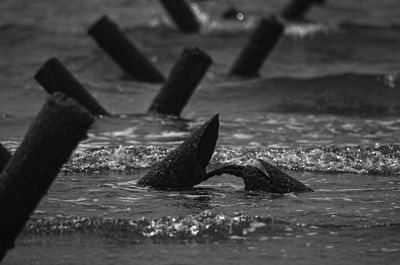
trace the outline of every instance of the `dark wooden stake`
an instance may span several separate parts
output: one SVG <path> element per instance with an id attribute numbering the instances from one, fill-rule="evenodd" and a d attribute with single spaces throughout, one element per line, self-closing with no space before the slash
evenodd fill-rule
<path id="1" fill-rule="evenodd" d="M 231 75 L 243 77 L 252 77 L 257 76 L 259 70 L 263 64 L 266 58 L 273 49 L 279 39 L 283 33 L 284 29 L 283 24 L 278 21 L 275 16 L 272 16 L 268 18 L 263 18 L 253 33 L 248 43 L 244 48 L 239 56 L 235 62 L 229 74 Z"/>
<path id="2" fill-rule="evenodd" d="M 196 47 L 197 48 L 186 48 L 174 66 L 166 82 L 162 87 L 160 91 L 152 103 L 149 109 L 149 112 L 154 112 L 162 114 L 179 116 L 197 86 L 212 63 L 212 59 L 208 54 Z"/>
<path id="3" fill-rule="evenodd" d="M 86 137 L 87 131 L 94 121 L 94 117 L 83 107 L 74 100 L 58 92 L 50 96 L 35 120 L 30 127 L 23 141 L 13 156 L 4 168 L 0 175 L 0 263 L 7 251 L 13 248 L 16 237 L 23 228 L 26 221 L 39 203 L 41 199 L 46 193 L 61 167 L 68 159 L 72 152 L 80 141 Z"/>
<path id="4" fill-rule="evenodd" d="M 200 183 L 206 179 L 206 168 L 213 154 L 218 137 L 219 119 L 218 115 L 216 115 L 204 124 L 178 147 L 170 152 L 164 159 L 157 163 L 149 170 L 145 176 L 138 181 L 138 185 L 163 190 L 173 189 L 178 190 L 190 188 Z"/>
<path id="5" fill-rule="evenodd" d="M 282 11 L 281 13 L 284 18 L 290 20 L 302 20 L 306 12 L 310 9 L 313 4 L 322 4 L 327 0 L 292 0 Z"/>
<path id="6" fill-rule="evenodd" d="M 200 25 L 195 14 L 194 14 L 192 9 L 186 0 L 160 0 L 161 3 L 167 11 L 172 19 L 180 30 L 180 31 L 188 33 L 194 33 L 200 31 Z"/>
<path id="7" fill-rule="evenodd" d="M 11 153 L 0 143 L 0 173 L 4 167 L 11 157 Z"/>
<path id="8" fill-rule="evenodd" d="M 64 93 L 69 96 L 73 98 L 88 109 L 92 115 L 109 115 L 107 111 L 99 104 L 83 86 L 65 67 L 57 58 L 51 58 L 45 62 L 41 69 L 36 73 L 35 78 L 40 85 L 50 94 L 52 94 L 58 91 Z"/>
<path id="9" fill-rule="evenodd" d="M 88 30 L 88 34 L 93 37 L 100 47 L 113 58 L 116 63 L 129 75 L 133 78 L 140 81 L 155 83 L 160 83 L 165 81 L 164 76 L 128 38 L 119 28 L 117 24 L 109 19 L 107 16 L 103 16 Z"/>

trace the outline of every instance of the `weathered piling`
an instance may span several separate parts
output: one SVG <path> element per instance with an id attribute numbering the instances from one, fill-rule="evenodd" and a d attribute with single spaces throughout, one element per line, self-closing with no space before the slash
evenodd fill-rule
<path id="1" fill-rule="evenodd" d="M 326 1 L 324 0 L 291 0 L 289 4 L 282 10 L 281 14 L 283 18 L 290 20 L 302 20 L 306 12 L 310 9 L 312 5 L 317 4 L 322 4 Z"/>
<path id="2" fill-rule="evenodd" d="M 2 171 L 0 175 L 0 263 L 7 251 L 13 248 L 15 239 L 29 217 L 49 188 L 60 169 L 63 163 L 67 161 L 72 152 L 80 141 L 86 137 L 87 131 L 94 121 L 93 116 L 83 107 L 73 99 L 68 97 L 61 93 L 57 92 L 50 96 L 46 102 L 35 120 L 31 125 L 23 141 Z"/>
<path id="3" fill-rule="evenodd" d="M 175 189 L 176 190 L 191 188 L 200 183 L 206 179 L 206 172 L 205 168 L 208 164 L 212 156 L 218 137 L 218 130 L 219 124 L 218 115 L 216 115 L 203 125 L 178 147 L 170 152 L 164 159 L 157 163 L 149 170 L 145 176 L 138 181 L 138 185 L 163 190 Z"/>
<path id="4" fill-rule="evenodd" d="M 192 9 L 189 4 L 186 0 L 160 0 L 161 3 L 167 11 L 170 16 L 180 30 L 181 31 L 187 33 L 194 33 L 200 31 L 200 25 L 198 20 Z"/>
<path id="5" fill-rule="evenodd" d="M 208 54 L 196 47 L 194 48 L 188 48 L 184 49 L 179 59 L 174 66 L 168 78 L 157 95 L 149 108 L 149 112 L 154 112 L 162 114 L 179 116 L 197 86 L 212 63 L 212 59 Z"/>
<path id="6" fill-rule="evenodd" d="M 64 93 L 77 101 L 91 112 L 92 115 L 109 115 L 107 111 L 99 104 L 83 86 L 65 67 L 57 58 L 51 58 L 46 61 L 39 71 L 35 74 L 35 78 L 40 85 L 50 94 L 52 94 L 58 91 Z"/>
<path id="7" fill-rule="evenodd" d="M 163 75 L 152 63 L 128 38 L 119 28 L 117 24 L 109 19 L 107 16 L 103 16 L 88 30 L 88 34 L 93 37 L 99 46 L 114 59 L 115 62 L 129 75 L 136 80 L 153 83 L 160 83 L 166 81 Z"/>
<path id="8" fill-rule="evenodd" d="M 278 21 L 275 16 L 270 16 L 272 17 L 262 19 L 253 33 L 248 43 L 244 48 L 239 56 L 234 63 L 229 73 L 231 75 L 243 77 L 253 77 L 258 75 L 258 72 L 267 57 L 273 49 L 279 39 L 284 31 L 284 27 L 282 23 Z"/>
<path id="9" fill-rule="evenodd" d="M 7 163 L 11 157 L 11 153 L 0 143 L 0 173 L 4 167 Z"/>

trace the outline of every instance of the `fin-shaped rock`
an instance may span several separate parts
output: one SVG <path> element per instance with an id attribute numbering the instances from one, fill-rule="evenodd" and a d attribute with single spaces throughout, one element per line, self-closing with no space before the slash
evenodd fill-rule
<path id="1" fill-rule="evenodd" d="M 259 160 L 259 161 L 263 168 L 263 172 L 267 177 L 267 183 L 268 191 L 274 193 L 279 193 L 300 192 L 312 192 L 313 190 L 305 185 L 299 181 L 293 178 L 276 167 L 270 164 L 263 160 Z M 255 188 L 253 182 L 249 181 L 247 186 L 250 188 Z"/>
<path id="2" fill-rule="evenodd" d="M 145 186 L 157 189 L 178 189 L 191 188 L 206 179 L 206 172 L 205 168 L 208 164 L 214 151 L 218 136 L 219 118 L 217 114 L 203 125 L 178 147 L 170 152 L 163 160 L 155 164 L 148 172 L 145 176 L 138 181 L 138 186 Z"/>
<path id="3" fill-rule="evenodd" d="M 291 177 L 274 166 L 264 161 L 259 160 L 262 169 L 253 166 L 247 165 L 246 166 L 232 165 L 222 167 L 208 173 L 207 174 L 207 179 L 217 175 L 228 174 L 243 178 L 245 186 L 245 190 L 262 191 L 273 193 L 281 193 L 279 194 L 294 192 L 300 193 L 303 192 L 312 192 L 313 190 L 305 185 L 299 181 Z"/>

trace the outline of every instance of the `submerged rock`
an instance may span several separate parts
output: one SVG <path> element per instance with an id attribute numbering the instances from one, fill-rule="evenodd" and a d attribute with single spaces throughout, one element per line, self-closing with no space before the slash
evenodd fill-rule
<path id="1" fill-rule="evenodd" d="M 145 186 L 157 189 L 180 189 L 191 188 L 196 185 L 207 179 L 206 171 L 205 169 L 209 162 L 214 151 L 217 139 L 218 139 L 219 117 L 220 116 L 216 115 L 203 125 L 178 147 L 170 152 L 164 159 L 154 165 L 145 176 L 138 181 L 138 186 Z"/>
<path id="2" fill-rule="evenodd" d="M 259 166 L 260 168 L 253 166 L 248 165 L 244 166 L 234 165 L 225 166 L 210 172 L 207 174 L 208 178 L 219 175 L 226 174 L 234 175 L 243 179 L 245 186 L 245 190 L 262 191 L 273 193 L 281 193 L 279 194 L 294 192 L 300 193 L 303 192 L 312 192 L 313 190 L 305 185 L 299 181 L 291 177 L 274 166 L 262 160 L 258 160 L 260 165 Z"/>
<path id="3" fill-rule="evenodd" d="M 242 178 L 245 184 L 245 190 L 263 191 L 273 193 L 308 192 L 314 191 L 302 183 L 291 177 L 274 166 L 262 160 L 258 160 L 259 162 L 257 166 L 245 165 L 228 165 L 207 173 L 205 168 L 208 165 L 215 148 L 216 142 L 218 138 L 219 117 L 216 115 L 204 124 L 185 141 L 179 146 L 168 154 L 164 159 L 157 163 L 148 171 L 146 175 L 139 180 L 137 185 L 162 190 L 176 189 L 180 190 L 190 188 L 214 176 L 225 174 L 233 175 Z"/>

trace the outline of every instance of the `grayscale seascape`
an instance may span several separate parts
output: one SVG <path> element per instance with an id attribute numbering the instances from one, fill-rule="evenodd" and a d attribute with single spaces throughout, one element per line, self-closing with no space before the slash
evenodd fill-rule
<path id="1" fill-rule="evenodd" d="M 57 56 L 102 105 L 116 116 L 99 118 L 65 165 L 18 238 L 14 249 L 10 250 L 2 264 L 213 264 L 400 264 L 400 92 L 400 36 L 400 0 L 332 0 L 311 9 L 303 22 L 287 22 L 284 34 L 261 69 L 259 77 L 250 79 L 228 76 L 227 72 L 261 18 L 280 11 L 286 0 L 214 0 L 192 1 L 202 28 L 199 34 L 184 34 L 178 31 L 158 1 L 152 0 L 34 0 L 1 0 L 0 8 L 0 143 L 13 152 L 19 146 L 29 126 L 46 100 L 47 94 L 32 77 L 48 58 Z M 216 113 L 220 114 L 219 139 L 208 169 L 231 163 L 243 165 L 262 159 L 269 161 L 314 190 L 308 193 L 273 194 L 244 190 L 243 180 L 230 175 L 214 177 L 187 191 L 158 191 L 136 186 L 136 182 L 158 161 Z M 87 30 L 102 14 L 108 14 L 166 77 L 185 47 L 198 46 L 209 54 L 214 61 L 179 118 L 145 114 L 161 85 L 136 81 L 126 76 L 87 34 Z M 224 20 L 220 15 L 232 6 L 243 12 L 245 19 Z"/>

